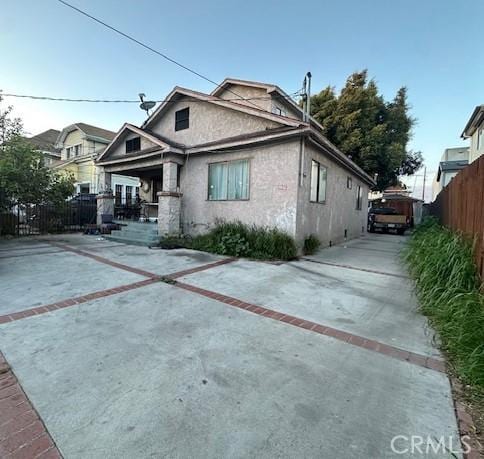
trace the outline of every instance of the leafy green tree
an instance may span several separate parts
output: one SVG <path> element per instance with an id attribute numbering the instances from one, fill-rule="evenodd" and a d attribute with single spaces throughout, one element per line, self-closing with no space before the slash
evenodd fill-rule
<path id="1" fill-rule="evenodd" d="M 340 94 L 336 94 L 333 87 L 328 86 L 319 93 L 311 97 L 311 114 L 323 127 L 325 136 L 372 177 L 377 177 L 377 191 L 398 183 L 398 175 L 411 175 L 422 165 L 422 153 L 409 151 L 407 147 L 415 121 L 409 114 L 406 87 L 400 88 L 392 101 L 387 102 L 379 92 L 375 80 L 368 80 L 367 70 L 351 74 Z"/>
<path id="2" fill-rule="evenodd" d="M 14 137 L 22 134 L 23 130 L 23 124 L 20 118 L 11 118 L 10 114 L 14 108 L 12 106 L 8 106 L 4 109 L 2 109 L 1 104 L 3 100 L 0 92 L 0 152 L 5 144 L 5 143 Z"/>
<path id="3" fill-rule="evenodd" d="M 0 154 L 0 205 L 6 210 L 17 204 L 59 203 L 74 193 L 74 180 L 72 176 L 55 172 L 43 165 L 43 156 L 23 138 L 17 136 L 12 138 L 3 145 L 3 150 Z"/>

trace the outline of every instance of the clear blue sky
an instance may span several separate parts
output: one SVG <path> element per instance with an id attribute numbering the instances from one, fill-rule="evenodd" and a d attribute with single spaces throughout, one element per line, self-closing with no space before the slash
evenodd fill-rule
<path id="1" fill-rule="evenodd" d="M 401 85 L 408 86 L 413 116 L 418 119 L 411 147 L 423 151 L 429 171 L 434 171 L 444 147 L 463 145 L 460 134 L 474 107 L 484 102 L 484 59 L 482 53 L 482 36 L 484 5 L 482 0 L 390 0 L 306 1 L 182 1 L 171 2 L 148 0 L 69 0 L 75 5 L 149 44 L 216 81 L 228 76 L 276 83 L 288 92 L 297 91 L 307 70 L 312 71 L 314 91 L 330 84 L 340 88 L 351 71 L 367 68 L 386 98 L 391 98 Z M 149 98 L 162 99 L 176 84 L 202 91 L 211 91 L 213 86 L 115 34 L 53 0 L 0 0 L 0 89 L 6 92 L 79 98 L 137 98 L 138 92 L 145 92 Z M 126 121 L 141 124 L 144 113 L 135 105 L 89 104 L 27 101 L 9 98 L 30 133 L 37 133 L 50 127 L 60 128 L 73 122 L 81 121 L 116 130 Z"/>

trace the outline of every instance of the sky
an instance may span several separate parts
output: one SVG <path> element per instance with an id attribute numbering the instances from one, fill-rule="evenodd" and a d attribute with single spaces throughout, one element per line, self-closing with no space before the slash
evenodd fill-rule
<path id="1" fill-rule="evenodd" d="M 352 72 L 366 68 L 386 99 L 392 99 L 400 86 L 407 86 L 412 116 L 417 119 L 410 148 L 422 151 L 427 169 L 426 197 L 430 197 L 431 183 L 444 148 L 467 145 L 460 135 L 475 106 L 484 103 L 484 60 L 482 54 L 482 23 L 484 16 L 484 0 L 358 0 L 336 1 L 316 0 L 298 1 L 230 0 L 181 1 L 137 0 L 67 0 L 72 4 L 131 35 L 215 81 L 230 77 L 275 83 L 289 93 L 299 90 L 307 70 L 312 72 L 314 93 L 329 85 L 339 90 Z M 6 93 L 75 98 L 137 99 L 140 92 L 146 93 L 148 99 L 162 100 L 176 84 L 204 92 L 211 92 L 215 86 L 125 39 L 54 0 L 0 0 L 0 90 Z M 16 115 L 22 117 L 27 133 L 36 134 L 50 128 L 60 129 L 75 122 L 84 122 L 117 131 L 125 121 L 140 125 L 146 114 L 135 104 L 97 104 L 38 101 L 5 97 L 2 108 L 9 104 L 14 106 Z M 422 194 L 423 170 L 406 180 L 416 196 Z"/>

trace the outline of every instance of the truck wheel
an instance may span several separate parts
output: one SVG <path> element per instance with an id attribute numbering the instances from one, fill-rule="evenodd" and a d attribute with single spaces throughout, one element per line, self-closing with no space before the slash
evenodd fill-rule
<path id="1" fill-rule="evenodd" d="M 375 232 L 374 226 L 372 225 L 368 225 L 368 232 L 373 233 Z"/>

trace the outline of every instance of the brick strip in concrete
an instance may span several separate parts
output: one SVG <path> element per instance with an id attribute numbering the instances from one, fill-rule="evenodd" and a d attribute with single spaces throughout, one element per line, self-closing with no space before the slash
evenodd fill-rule
<path id="1" fill-rule="evenodd" d="M 149 273 L 144 274 L 148 279 L 129 284 L 122 285 L 117 287 L 90 293 L 77 297 L 69 298 L 61 301 L 0 316 L 0 324 L 8 323 L 29 317 L 42 314 L 64 308 L 73 306 L 97 299 L 109 296 L 150 285 L 162 279 L 170 280 L 230 263 L 236 260 L 235 258 L 227 258 L 193 268 L 176 272 L 168 275 L 160 275 Z M 116 267 L 140 274 L 140 270 L 116 263 Z M 112 265 L 110 260 L 95 255 L 95 260 L 107 264 Z M 71 250 L 75 253 L 83 251 L 77 251 Z M 79 254 L 84 256 L 84 253 Z"/>
<path id="2" fill-rule="evenodd" d="M 445 362 L 440 360 L 404 350 L 393 346 L 388 345 L 350 333 L 317 323 L 279 312 L 239 300 L 239 299 L 214 292 L 181 282 L 177 282 L 173 285 L 183 289 L 229 305 L 268 318 L 316 333 L 331 337 L 347 343 L 348 344 L 359 347 L 403 361 L 406 361 L 412 364 L 444 373 L 446 373 Z"/>
<path id="3" fill-rule="evenodd" d="M 90 301 L 143 287 L 159 281 L 162 276 L 158 276 L 155 278 L 151 278 L 133 283 L 120 286 L 113 288 L 91 293 L 81 296 L 71 298 L 54 303 L 0 316 L 0 324 L 6 323 L 37 315 L 80 304 Z"/>
<path id="4" fill-rule="evenodd" d="M 11 370 L 2 353 L 0 351 L 0 457 L 7 459 L 28 459 L 32 458 L 41 459 L 57 459 L 63 458 L 41 419 L 26 396 L 14 374 Z"/>
<path id="5" fill-rule="evenodd" d="M 197 267 L 184 270 L 165 276 L 163 276 L 170 279 L 174 279 L 195 273 L 233 262 L 237 260 L 236 258 L 228 258 L 220 260 L 210 263 Z"/>
<path id="6" fill-rule="evenodd" d="M 354 270 L 372 273 L 401 278 L 410 279 L 408 276 L 394 273 L 390 273 L 382 271 L 365 268 L 350 266 L 351 265 L 339 264 L 330 262 L 326 262 L 312 259 L 305 257 L 301 257 L 302 260 L 308 261 L 314 263 L 331 266 Z"/>
<path id="7" fill-rule="evenodd" d="M 64 250 L 89 258 L 104 264 L 146 277 L 151 278 L 158 278 L 161 277 L 157 274 L 112 261 L 106 258 L 86 252 L 64 244 L 52 241 L 49 241 L 49 243 Z"/>

